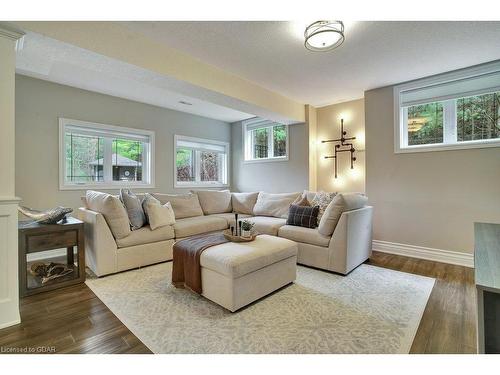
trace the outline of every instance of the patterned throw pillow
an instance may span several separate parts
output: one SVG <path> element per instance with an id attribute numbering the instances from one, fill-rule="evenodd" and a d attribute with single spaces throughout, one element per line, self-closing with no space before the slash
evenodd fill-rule
<path id="1" fill-rule="evenodd" d="M 336 194 L 337 193 L 332 193 L 322 191 L 318 192 L 317 192 L 315 196 L 311 202 L 311 206 L 319 206 L 318 222 L 320 221 L 326 209 L 335 196 Z"/>
<path id="2" fill-rule="evenodd" d="M 289 225 L 300 226 L 308 228 L 316 228 L 317 226 L 318 220 L 319 206 L 310 207 L 308 206 L 301 206 L 294 204 L 290 205 L 288 217 L 286 224 Z"/>

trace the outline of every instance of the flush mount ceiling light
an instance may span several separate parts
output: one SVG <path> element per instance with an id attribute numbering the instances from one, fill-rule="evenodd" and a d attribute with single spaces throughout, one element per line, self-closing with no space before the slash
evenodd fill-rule
<path id="1" fill-rule="evenodd" d="M 311 51 L 318 52 L 330 51 L 341 45 L 344 41 L 344 26 L 342 21 L 316 21 L 307 27 L 304 33 L 305 41 L 305 48 Z"/>

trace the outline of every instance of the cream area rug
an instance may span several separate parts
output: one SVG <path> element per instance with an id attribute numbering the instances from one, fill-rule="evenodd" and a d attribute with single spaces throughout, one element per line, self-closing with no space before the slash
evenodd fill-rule
<path id="1" fill-rule="evenodd" d="M 92 290 L 129 329 L 154 353 L 408 353 L 433 286 L 434 279 L 363 264 L 346 277 L 314 269 L 298 266 L 296 283 L 291 284 L 235 313 L 231 313 L 218 305 L 188 290 L 174 288 L 171 283 L 172 262 L 160 264 L 96 279 L 85 281 Z"/>

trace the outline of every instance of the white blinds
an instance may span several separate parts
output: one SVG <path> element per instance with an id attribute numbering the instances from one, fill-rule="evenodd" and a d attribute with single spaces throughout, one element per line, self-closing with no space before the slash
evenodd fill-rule
<path id="1" fill-rule="evenodd" d="M 279 123 L 264 119 L 256 117 L 254 118 L 243 121 L 243 123 L 245 126 L 247 131 L 249 131 L 264 127 L 277 126 L 284 125 Z"/>
<path id="2" fill-rule="evenodd" d="M 500 70 L 494 72 L 446 82 L 434 85 L 401 92 L 401 106 L 405 107 L 415 105 L 464 97 L 483 94 L 500 91 Z"/>
<path id="3" fill-rule="evenodd" d="M 72 134 L 82 136 L 96 137 L 109 138 L 114 138 L 130 140 L 144 142 L 149 142 L 150 137 L 146 135 L 137 134 L 106 129 L 100 129 L 95 127 L 91 127 L 76 125 L 65 125 L 65 134 Z"/>
<path id="4" fill-rule="evenodd" d="M 195 141 L 184 139 L 178 139 L 176 144 L 178 148 L 186 148 L 204 151 L 212 152 L 225 153 L 226 149 L 225 145 L 223 145 L 212 143 Z"/>

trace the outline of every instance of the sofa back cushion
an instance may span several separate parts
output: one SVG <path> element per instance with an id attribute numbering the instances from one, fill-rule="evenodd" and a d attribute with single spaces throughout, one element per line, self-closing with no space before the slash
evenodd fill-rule
<path id="1" fill-rule="evenodd" d="M 291 204 L 289 210 L 289 212 L 286 224 L 289 225 L 299 226 L 309 228 L 317 228 L 317 218 L 319 211 L 319 206 L 303 206 L 295 204 Z"/>
<path id="2" fill-rule="evenodd" d="M 237 193 L 233 192 L 231 195 L 232 209 L 235 213 L 252 215 L 254 214 L 253 210 L 257 200 L 259 193 L 257 192 L 241 193 Z"/>
<path id="3" fill-rule="evenodd" d="M 338 193 L 333 199 L 327 207 L 319 223 L 318 232 L 326 236 L 330 236 L 332 235 L 339 220 L 343 212 L 359 209 L 365 206 L 368 199 L 365 195 L 358 193 Z"/>
<path id="4" fill-rule="evenodd" d="M 254 207 L 254 215 L 261 216 L 268 216 L 280 218 L 287 218 L 290 205 L 299 197 L 300 197 L 300 193 L 281 193 L 277 194 L 260 192 L 258 196 L 257 201 Z"/>
<path id="5" fill-rule="evenodd" d="M 190 192 L 198 195 L 199 202 L 203 211 L 205 215 L 221 213 L 228 213 L 232 211 L 231 194 L 229 190 L 215 191 L 217 190 L 197 190 Z"/>
<path id="6" fill-rule="evenodd" d="M 86 202 L 88 209 L 102 214 L 104 217 L 113 235 L 117 240 L 128 236 L 131 232 L 127 211 L 121 202 L 118 197 L 105 193 L 90 190 L 86 192 Z"/>
<path id="7" fill-rule="evenodd" d="M 190 193 L 186 194 L 172 194 L 152 193 L 152 196 L 159 200 L 163 206 L 168 202 L 170 202 L 175 214 L 175 218 L 179 219 L 198 216 L 203 216 L 203 212 L 199 202 L 198 195 Z"/>

